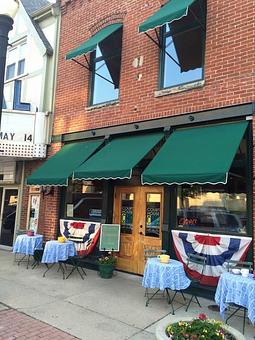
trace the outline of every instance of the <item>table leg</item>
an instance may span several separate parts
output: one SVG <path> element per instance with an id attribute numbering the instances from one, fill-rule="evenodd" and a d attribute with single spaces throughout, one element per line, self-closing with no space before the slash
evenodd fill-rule
<path id="1" fill-rule="evenodd" d="M 168 298 L 168 304 L 170 304 L 172 308 L 172 314 L 175 315 L 174 307 L 173 306 L 173 302 L 175 297 L 177 293 L 177 291 L 175 291 L 175 293 L 172 299 L 171 298 L 169 293 L 169 289 L 167 287 L 166 290 Z"/>
<path id="2" fill-rule="evenodd" d="M 160 289 L 156 289 L 158 290 L 150 297 L 147 295 L 146 307 L 149 305 L 149 301 L 160 291 Z"/>
<path id="3" fill-rule="evenodd" d="M 50 265 L 46 264 L 45 264 L 47 268 L 47 270 L 43 273 L 43 277 L 45 277 L 46 273 L 56 264 L 54 263 Z"/>
<path id="4" fill-rule="evenodd" d="M 63 263 L 59 262 L 59 269 L 61 269 L 63 275 L 63 279 L 65 279 L 65 267 L 64 269 Z"/>
<path id="5" fill-rule="evenodd" d="M 30 255 L 28 255 L 27 264 L 27 268 L 26 266 L 27 270 L 29 266 Z"/>
<path id="6" fill-rule="evenodd" d="M 22 263 L 25 258 L 26 256 L 25 254 L 22 258 L 17 261 L 17 265 L 20 265 L 21 261 Z"/>

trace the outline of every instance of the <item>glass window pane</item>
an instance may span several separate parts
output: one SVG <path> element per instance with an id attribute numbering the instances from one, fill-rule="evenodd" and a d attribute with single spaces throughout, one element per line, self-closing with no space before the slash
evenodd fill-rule
<path id="1" fill-rule="evenodd" d="M 164 68 L 164 77 L 163 86 L 166 87 L 176 86 L 181 84 L 188 83 L 194 81 L 201 80 L 203 76 L 203 71 L 202 64 L 198 67 L 196 58 L 193 62 L 190 58 L 189 49 L 187 49 L 180 43 L 181 39 L 181 33 L 176 41 L 172 36 L 166 37 L 166 52 L 174 59 L 171 59 L 165 52 L 164 61 L 165 59 Z M 187 56 L 185 58 L 184 56 L 186 52 Z M 193 48 L 197 48 L 195 45 Z M 202 51 L 199 52 L 202 54 Z"/>
<path id="2" fill-rule="evenodd" d="M 15 63 L 16 63 L 17 57 L 17 48 L 15 48 L 13 49 L 8 51 L 7 56 L 7 65 L 9 65 Z"/>
<path id="3" fill-rule="evenodd" d="M 100 221 L 102 214 L 102 187 L 101 183 L 96 183 L 89 181 L 80 181 L 75 183 L 67 188 L 66 207 L 66 216 L 70 218 L 72 217 L 92 221 Z"/>
<path id="4" fill-rule="evenodd" d="M 8 80 L 12 78 L 14 78 L 15 74 L 15 64 L 10 64 L 12 65 L 8 65 L 6 69 L 6 80 Z"/>
<path id="5" fill-rule="evenodd" d="M 120 78 L 121 58 L 122 34 L 122 28 L 121 28 L 99 43 L 95 52 L 91 54 L 92 62 L 93 66 L 92 77 L 91 100 L 91 104 L 93 105 L 110 101 L 117 100 L 119 96 L 119 86 Z"/>
<path id="6" fill-rule="evenodd" d="M 20 44 L 19 53 L 19 60 L 25 59 L 26 47 L 26 43 L 21 45 Z"/>
<path id="7" fill-rule="evenodd" d="M 160 216 L 161 194 L 151 193 L 146 195 L 146 219 L 145 232 L 145 236 L 158 237 L 160 237 Z"/>
<path id="8" fill-rule="evenodd" d="M 119 89 L 114 86 L 113 80 L 106 63 L 104 60 L 103 60 L 96 63 L 96 73 L 94 76 L 94 82 L 93 105 L 96 104 L 105 102 L 118 99 L 119 95 Z"/>
<path id="9" fill-rule="evenodd" d="M 132 234 L 133 228 L 133 221 L 134 201 L 134 194 L 132 193 L 123 193 L 121 196 L 121 222 L 120 220 L 121 226 L 121 232 L 127 234 Z"/>
<path id="10" fill-rule="evenodd" d="M 24 73 L 25 69 L 25 59 L 21 60 L 18 62 L 18 68 L 17 75 L 20 75 Z"/>

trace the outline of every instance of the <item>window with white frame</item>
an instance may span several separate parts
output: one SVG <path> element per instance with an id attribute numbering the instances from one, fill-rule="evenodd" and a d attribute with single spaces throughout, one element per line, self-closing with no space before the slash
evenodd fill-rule
<path id="1" fill-rule="evenodd" d="M 15 78 L 24 74 L 25 72 L 25 57 L 27 44 L 24 41 L 23 43 L 9 50 L 7 54 L 6 69 L 5 81 Z"/>

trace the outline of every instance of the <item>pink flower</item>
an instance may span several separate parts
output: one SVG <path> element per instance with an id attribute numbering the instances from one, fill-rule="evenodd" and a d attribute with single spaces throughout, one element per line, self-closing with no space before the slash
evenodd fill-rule
<path id="1" fill-rule="evenodd" d="M 197 338 L 197 335 L 192 335 L 192 340 L 197 340 L 198 336 Z"/>
<path id="2" fill-rule="evenodd" d="M 202 320 L 206 320 L 207 318 L 206 314 L 202 313 L 201 312 L 198 316 L 199 319 Z"/>

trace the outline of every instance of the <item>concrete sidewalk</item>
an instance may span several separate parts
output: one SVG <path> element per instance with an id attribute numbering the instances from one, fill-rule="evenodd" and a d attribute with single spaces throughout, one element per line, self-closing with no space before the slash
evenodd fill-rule
<path id="1" fill-rule="evenodd" d="M 48 272 L 45 278 L 41 277 L 46 268 L 42 265 L 33 269 L 26 269 L 24 262 L 18 266 L 13 261 L 14 257 L 12 253 L 5 251 L 0 251 L 0 302 L 15 310 L 43 322 L 80 339 L 89 340 L 120 340 L 124 339 L 141 340 L 150 340 L 155 339 L 154 333 L 157 322 L 168 315 L 171 310 L 165 297 L 150 301 L 149 307 L 145 307 L 144 289 L 141 285 L 141 277 L 116 272 L 112 279 L 101 279 L 95 271 L 87 270 L 87 276 L 83 282 L 76 272 L 67 280 L 62 280 L 62 274 L 57 271 L 57 265 Z M 215 302 L 200 298 L 202 309 L 193 303 L 186 314 L 181 295 L 175 303 L 176 315 L 185 316 L 190 315 L 195 316 L 202 312 L 206 314 L 211 318 L 220 319 L 219 313 L 210 311 L 207 307 Z M 247 323 L 245 337 L 250 340 L 255 338 L 255 328 Z M 229 324 L 241 331 L 242 327 L 242 317 L 234 317 Z M 20 339 L 16 335 L 8 334 L 8 338 L 0 338 L 4 340 L 11 339 Z M 0 328 L 2 323 L 1 313 L 6 312 L 0 310 Z"/>

